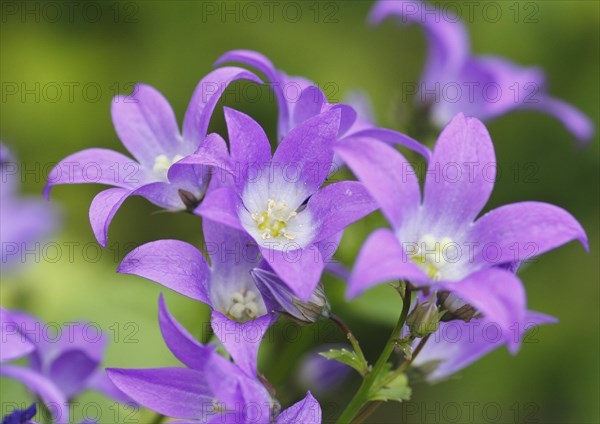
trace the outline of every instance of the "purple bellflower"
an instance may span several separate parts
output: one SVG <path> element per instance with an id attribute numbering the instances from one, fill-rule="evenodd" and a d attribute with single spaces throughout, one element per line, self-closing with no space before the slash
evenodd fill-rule
<path id="1" fill-rule="evenodd" d="M 117 401 L 125 403 L 131 401 L 109 381 L 101 365 L 106 341 L 94 326 L 81 322 L 72 322 L 56 331 L 56 327 L 45 323 L 30 315 L 16 311 L 7 311 L 0 308 L 2 335 L 2 347 L 0 375 L 20 381 L 41 398 L 58 423 L 69 423 L 69 402 L 87 390 L 95 390 Z M 29 368 L 3 363 L 14 359 L 27 355 L 29 362 Z"/>
<path id="2" fill-rule="evenodd" d="M 219 222 L 248 233 L 258 246 L 263 257 L 270 267 L 292 290 L 303 301 L 308 301 L 318 284 L 327 259 L 337 248 L 341 234 L 345 227 L 375 210 L 376 206 L 362 185 L 355 181 L 337 182 L 321 188 L 327 177 L 333 161 L 332 144 L 336 139 L 340 123 L 340 110 L 331 110 L 308 119 L 288 133 L 271 156 L 271 147 L 264 131 L 251 117 L 226 107 L 225 114 L 229 136 L 229 151 L 223 138 L 216 134 L 208 135 L 207 141 L 197 154 L 184 159 L 184 163 L 212 165 L 223 171 L 227 177 L 231 176 L 231 184 L 211 191 L 195 212 L 207 219 Z"/>
<path id="3" fill-rule="evenodd" d="M 515 274 L 500 266 L 525 260 L 576 239 L 587 249 L 587 237 L 579 223 L 567 212 L 555 206 L 539 202 L 520 202 L 495 209 L 476 219 L 488 200 L 495 181 L 496 161 L 492 142 L 486 128 L 479 120 L 459 114 L 447 125 L 438 138 L 427 172 L 422 200 L 419 184 L 414 170 L 401 154 L 388 145 L 368 139 L 357 139 L 337 144 L 335 149 L 380 206 L 392 229 L 379 229 L 368 238 L 358 256 L 348 287 L 348 296 L 353 298 L 374 285 L 395 279 L 408 280 L 418 287 L 427 286 L 438 293 L 438 299 L 448 313 L 469 320 L 477 312 L 499 325 L 511 350 L 515 353 L 520 342 L 510 338 L 510 327 L 516 323 L 521 326 L 526 317 L 526 298 L 522 284 Z"/>
<path id="4" fill-rule="evenodd" d="M 413 361 L 412 366 L 416 367 L 429 383 L 435 383 L 447 378 L 476 361 L 488 353 L 505 344 L 506 340 L 495 323 L 491 322 L 484 318 L 476 318 L 468 323 L 463 321 L 441 322 L 439 331 L 433 334 Z M 523 340 L 525 333 L 538 325 L 556 323 L 556 319 L 547 315 L 527 310 L 522 328 L 516 326 L 511 329 L 511 338 L 517 342 Z M 418 339 L 413 343 L 418 345 Z"/>
<path id="5" fill-rule="evenodd" d="M 39 242 L 50 235 L 57 227 L 59 222 L 58 211 L 53 207 L 45 203 L 42 199 L 20 196 L 17 192 L 19 185 L 19 166 L 7 148 L 0 142 L 0 170 L 2 179 L 0 183 L 0 240 L 2 260 L 1 265 L 2 273 L 18 269 L 17 265 L 25 260 L 21 252 L 28 251 L 32 244 Z"/>
<path id="6" fill-rule="evenodd" d="M 504 58 L 496 56 L 480 56 L 472 54 L 470 50 L 468 33 L 463 23 L 455 16 L 449 16 L 448 12 L 440 13 L 423 1 L 413 0 L 379 0 L 372 10 L 368 21 L 375 25 L 380 23 L 389 17 L 395 17 L 401 23 L 416 23 L 422 25 L 426 34 L 429 50 L 420 85 L 419 99 L 422 104 L 430 109 L 431 119 L 436 126 L 440 128 L 447 124 L 459 112 L 485 120 L 492 119 L 515 110 L 534 110 L 546 113 L 556 118 L 581 142 L 589 140 L 594 135 L 594 125 L 587 116 L 570 104 L 550 96 L 546 92 L 544 71 L 535 67 L 523 67 Z"/>
<path id="7" fill-rule="evenodd" d="M 142 196 L 160 207 L 172 210 L 193 209 L 203 198 L 209 182 L 207 167 L 183 165 L 178 162 L 184 157 L 194 153 L 204 140 L 215 107 L 220 97 L 229 84 L 242 78 L 261 84 L 260 79 L 250 72 L 240 68 L 225 67 L 213 71 L 203 78 L 196 88 L 185 116 L 181 134 L 173 111 L 167 100 L 155 88 L 139 83 L 131 96 L 117 96 L 113 101 L 111 111 L 115 129 L 124 146 L 134 156 L 135 160 L 112 150 L 94 148 L 81 151 L 65 158 L 52 171 L 44 192 L 47 199 L 53 186 L 60 184 L 97 183 L 110 185 L 115 187 L 103 191 L 95 197 L 90 207 L 90 221 L 95 237 L 102 246 L 106 245 L 109 224 L 122 203 L 131 195 Z"/>
<path id="8" fill-rule="evenodd" d="M 205 219 L 203 225 L 205 245 L 210 261 L 210 265 L 200 251 L 190 244 L 177 240 L 161 240 L 148 243 L 136 248 L 125 257 L 119 267 L 117 272 L 136 275 L 149 279 L 181 294 L 204 303 L 212 309 L 213 326 L 218 323 L 221 331 L 230 331 L 247 332 L 257 328 L 265 329 L 276 320 L 277 315 L 268 310 L 251 274 L 252 269 L 261 265 L 262 259 L 259 249 L 253 241 L 245 232 Z M 239 348 L 244 348 L 250 350 L 243 355 L 250 357 L 257 352 L 256 346 L 262 341 L 258 338 L 252 342 L 239 344 Z"/>
<path id="9" fill-rule="evenodd" d="M 269 386 L 257 372 L 256 363 L 256 353 L 259 345 L 253 344 L 255 351 L 251 357 L 245 356 L 249 350 L 236 346 L 256 337 L 261 339 L 263 334 L 245 335 L 238 333 L 222 332 L 218 316 L 213 316 L 212 324 L 216 334 L 227 351 L 231 354 L 233 362 L 219 355 L 211 345 L 203 345 L 196 340 L 171 316 L 161 295 L 159 303 L 159 324 L 166 344 L 172 352 L 187 368 L 180 367 L 147 369 L 107 369 L 108 376 L 119 388 L 143 406 L 169 417 L 183 420 L 178 423 L 226 423 L 288 424 L 297 423 L 316 424 L 321 422 L 321 408 L 309 392 L 305 399 L 282 411 L 277 401 L 272 397 Z M 266 328 L 260 327 L 258 333 Z"/>
<path id="10" fill-rule="evenodd" d="M 23 410 L 15 410 L 3 417 L 1 423 L 4 424 L 34 424 L 32 420 L 37 413 L 37 407 L 35 403 Z"/>
<path id="11" fill-rule="evenodd" d="M 257 52 L 249 50 L 235 50 L 226 53 L 218 59 L 215 65 L 221 65 L 228 62 L 237 62 L 253 68 L 265 75 L 268 84 L 274 92 L 278 107 L 278 140 L 282 141 L 288 133 L 308 119 L 322 113 L 332 110 L 339 109 L 340 113 L 340 124 L 338 130 L 337 138 L 342 139 L 353 136 L 369 136 L 388 143 L 401 145 L 413 150 L 428 159 L 430 155 L 429 148 L 404 134 L 392 130 L 375 127 L 372 119 L 369 115 L 364 98 L 353 96 L 349 97 L 350 102 L 359 106 L 356 110 L 349 105 L 329 103 L 324 93 L 311 81 L 303 77 L 289 76 L 277 69 L 267 57 Z M 341 163 L 335 155 L 332 170 L 337 170 Z"/>

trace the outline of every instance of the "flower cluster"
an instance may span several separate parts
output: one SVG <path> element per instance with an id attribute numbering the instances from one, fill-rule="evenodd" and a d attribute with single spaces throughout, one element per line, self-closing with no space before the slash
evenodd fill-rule
<path id="1" fill-rule="evenodd" d="M 128 196 L 140 195 L 162 209 L 189 213 L 202 223 L 203 249 L 178 239 L 158 240 L 136 247 L 123 258 L 117 273 L 137 275 L 210 307 L 210 336 L 198 340 L 171 315 L 161 294 L 158 303 L 158 321 L 165 345 L 184 366 L 146 369 L 101 368 L 106 341 L 81 339 L 83 321 L 69 328 L 73 330 L 48 340 L 31 330 L 45 325 L 26 313 L 0 308 L 1 328 L 0 375 L 19 380 L 39 397 L 56 422 L 69 422 L 68 405 L 85 390 L 94 389 L 120 402 L 133 402 L 158 413 L 157 422 L 168 416 L 182 423 L 321 423 L 321 406 L 308 389 L 304 398 L 286 407 L 281 405 L 276 388 L 259 369 L 259 349 L 266 333 L 283 315 L 299 325 L 311 325 L 326 319 L 340 327 L 349 344 L 320 347 L 320 357 L 303 360 L 300 380 L 334 389 L 352 368 L 363 378 L 361 386 L 338 420 L 349 424 L 368 402 L 409 399 L 411 392 L 407 370 L 419 372 L 430 382 L 442 380 L 499 346 L 506 345 L 511 353 L 516 353 L 528 328 L 557 321 L 552 317 L 528 309 L 524 285 L 517 273 L 521 263 L 576 239 L 588 250 L 587 235 L 577 220 L 562 208 L 541 202 L 519 202 L 481 214 L 493 191 L 497 163 L 491 136 L 482 121 L 526 104 L 490 104 L 484 99 L 454 103 L 423 101 L 432 119 L 443 128 L 432 149 L 403 133 L 378 126 L 364 108 L 330 102 L 317 86 L 303 77 L 292 77 L 277 69 L 268 58 L 254 51 L 238 50 L 223 54 L 193 92 L 181 132 L 169 103 L 155 88 L 139 83 L 132 95 L 115 97 L 111 111 L 116 133 L 133 158 L 99 147 L 74 153 L 56 164 L 44 191 L 46 198 L 55 185 L 95 182 L 114 186 L 97 194 L 89 209 L 90 224 L 98 243 L 106 247 L 110 222 Z M 378 284 L 389 283 L 400 296 L 398 322 L 376 362 L 367 361 L 356 336 L 339 317 L 327 297 L 322 277 L 327 270 L 347 280 L 347 299 L 352 299 Z M 462 80 L 495 81 L 502 85 L 540 76 L 532 70 L 519 68 L 503 59 L 474 57 L 468 50 L 465 29 L 458 23 L 436 24 L 422 20 L 431 46 L 424 79 L 426 83 Z M 269 140 L 263 127 L 252 117 L 231 107 L 220 107 L 219 100 L 227 88 L 241 80 L 258 85 L 264 81 L 253 72 L 261 74 L 274 92 L 278 108 L 276 140 Z M 391 227 L 377 229 L 364 241 L 350 273 L 331 265 L 347 227 L 379 210 Z M 586 118 L 569 105 L 545 95 L 537 108 L 558 117 L 581 140 L 590 137 L 592 129 Z M 435 336 L 453 324 L 461 330 L 473 325 L 494 326 L 499 335 L 492 340 L 480 333 L 449 342 Z M 3 251 L 6 213 L 11 223 L 29 212 L 29 206 L 13 205 L 13 184 L 3 182 L 2 203 Z M 415 21 L 401 2 L 381 1 L 373 9 L 370 20 L 377 23 L 389 16 Z M 45 228 L 22 228 L 18 224 L 8 238 L 28 241 L 43 236 Z M 424 179 L 396 147 L 408 148 L 428 164 Z M 35 414 L 35 407 L 7 415 L 6 422 L 29 422 Z M 227 133 L 208 132 L 212 118 L 223 113 Z M 285 86 L 294 82 L 301 92 L 293 101 L 286 96 Z M 331 180 L 343 165 L 356 179 Z M 100 172 L 91 182 L 86 171 L 92 163 Z M 395 350 L 404 358 L 394 367 L 390 359 Z M 7 363 L 27 356 L 28 367 Z"/>

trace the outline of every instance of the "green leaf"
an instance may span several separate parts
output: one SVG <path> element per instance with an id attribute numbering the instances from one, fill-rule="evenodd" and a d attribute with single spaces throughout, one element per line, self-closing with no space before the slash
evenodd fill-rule
<path id="1" fill-rule="evenodd" d="M 343 349 L 331 349 L 326 352 L 320 352 L 319 354 L 325 358 L 335 360 L 345 364 L 353 368 L 358 371 L 361 375 L 365 375 L 367 372 L 367 364 L 361 361 L 354 351 L 350 351 L 346 349 L 342 348 Z"/>
<path id="2" fill-rule="evenodd" d="M 388 381 L 391 377 L 391 373 L 384 373 L 383 375 L 374 386 L 377 389 L 370 395 L 369 399 L 373 401 L 377 400 L 382 401 L 386 401 L 390 400 L 399 402 L 410 399 L 411 393 L 411 389 L 408 385 L 408 379 L 406 374 L 401 374 Z"/>

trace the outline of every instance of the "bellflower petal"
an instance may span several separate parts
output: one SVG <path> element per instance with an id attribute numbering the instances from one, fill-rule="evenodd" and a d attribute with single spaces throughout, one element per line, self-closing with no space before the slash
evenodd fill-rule
<path id="1" fill-rule="evenodd" d="M 402 279 L 417 283 L 430 281 L 422 270 L 411 261 L 395 235 L 389 229 L 379 229 L 369 236 L 358 255 L 353 272 L 348 284 L 347 296 L 350 300 L 372 287 L 387 281 Z"/>
<path id="2" fill-rule="evenodd" d="M 200 251 L 190 244 L 176 240 L 159 240 L 142 245 L 130 252 L 123 260 L 118 269 L 118 273 L 137 275 L 156 282 L 181 294 L 209 305 L 212 305 L 208 295 L 208 284 L 210 277 L 208 265 Z"/>
<path id="3" fill-rule="evenodd" d="M 44 196 L 49 199 L 51 189 L 56 185 L 63 184 L 73 184 L 94 183 L 110 185 L 127 189 L 131 189 L 142 184 L 148 180 L 145 173 L 138 163 L 123 154 L 107 149 L 94 148 L 81 151 L 68 156 L 57 164 L 49 174 L 48 181 L 44 189 Z"/>
<path id="4" fill-rule="evenodd" d="M 183 363 L 190 368 L 200 371 L 202 371 L 208 362 L 208 360 L 213 351 L 212 347 L 203 345 L 190 335 L 184 327 L 172 316 L 167 308 L 163 295 L 161 294 L 159 300 L 159 323 L 161 332 L 164 340 L 170 351 Z"/>
<path id="5" fill-rule="evenodd" d="M 366 138 L 353 138 L 336 143 L 334 148 L 336 152 L 365 186 L 371 196 L 381 207 L 383 213 L 394 228 L 400 227 L 403 222 L 416 214 L 421 202 L 421 197 L 419 185 L 416 175 L 413 169 L 403 156 L 392 147 L 372 139 Z"/>
<path id="6" fill-rule="evenodd" d="M 35 349 L 35 345 L 27 338 L 19 332 L 19 326 L 11 317 L 10 313 L 5 309 L 0 306 L 0 363 L 20 358 L 31 353 Z"/>
<path id="7" fill-rule="evenodd" d="M 123 144 L 132 155 L 143 165 L 150 168 L 154 165 L 156 157 L 162 154 L 172 157 L 178 154 L 183 155 L 192 153 L 191 146 L 186 146 L 180 134 L 175 115 L 169 103 L 159 91 L 152 87 L 144 84 L 137 84 L 134 88 L 132 95 L 128 96 L 118 95 L 113 100 L 111 110 L 112 117 L 116 132 Z"/>
<path id="8" fill-rule="evenodd" d="M 94 198 L 90 206 L 89 217 L 91 226 L 96 239 L 102 247 L 106 247 L 108 239 L 108 230 L 111 222 L 114 216 L 124 201 L 132 194 L 131 190 L 120 188 L 111 188 L 98 193 Z"/>
<path id="9" fill-rule="evenodd" d="M 511 339 L 511 327 L 516 323 L 522 327 L 525 319 L 526 309 L 526 297 L 523 285 L 519 279 L 511 272 L 495 268 L 489 268 L 471 274 L 467 277 L 458 282 L 446 283 L 438 283 L 443 287 L 453 293 L 467 303 L 473 306 L 485 316 L 487 320 L 493 322 L 498 325 L 508 343 L 511 352 L 516 353 L 520 344 L 520 340 Z"/>
<path id="10" fill-rule="evenodd" d="M 223 224 L 239 230 L 244 230 L 240 222 L 238 215 L 238 210 L 240 202 L 239 198 L 234 190 L 229 187 L 222 187 L 208 192 L 204 201 L 195 209 L 194 213 L 203 217 L 203 218 Z"/>
<path id="11" fill-rule="evenodd" d="M 183 135 L 185 140 L 193 146 L 192 151 L 196 150 L 204 139 L 206 135 L 213 112 L 221 96 L 227 87 L 233 82 L 239 80 L 246 80 L 261 84 L 263 83 L 256 75 L 249 71 L 236 67 L 224 67 L 215 70 L 206 75 L 200 82 L 193 93 L 191 101 L 184 118 L 183 129 Z"/>
<path id="12" fill-rule="evenodd" d="M 276 167 L 280 167 L 287 173 L 290 167 L 292 174 L 312 195 L 326 179 L 330 169 L 333 158 L 333 152 L 332 145 L 336 138 L 340 123 L 340 113 L 338 109 L 315 116 L 306 121 L 301 125 L 293 129 L 288 133 L 274 153 L 272 162 Z"/>
<path id="13" fill-rule="evenodd" d="M 425 183 L 423 207 L 427 212 L 429 223 L 448 222 L 447 226 L 459 226 L 472 222 L 486 204 L 491 194 L 495 179 L 496 163 L 493 145 L 488 132 L 484 125 L 476 119 L 459 114 L 451 121 L 441 133 L 435 146 L 432 159 L 429 164 L 428 173 Z"/>
<path id="14" fill-rule="evenodd" d="M 340 140 L 340 144 L 349 138 L 371 138 L 395 146 L 395 145 L 407 148 L 419 154 L 428 162 L 431 160 L 432 151 L 428 147 L 414 139 L 402 133 L 390 129 L 380 128 L 364 128 L 354 132 Z"/>
<path id="15" fill-rule="evenodd" d="M 413 362 L 414 367 L 420 368 L 428 382 L 435 383 L 444 379 L 468 366 L 493 350 L 503 345 L 507 341 L 499 332 L 496 334 L 488 329 L 493 327 L 493 323 L 485 319 L 477 319 L 468 323 L 461 321 L 441 322 L 439 332 L 430 338 Z M 515 334 L 511 328 L 511 333 L 518 341 L 523 338 L 526 331 L 538 325 L 556 323 L 555 318 L 533 311 L 527 311 L 523 327 L 519 326 L 519 333 Z"/>
<path id="16" fill-rule="evenodd" d="M 298 402 L 282 411 L 278 416 L 275 421 L 276 424 L 295 424 L 299 423 L 308 424 L 320 424 L 322 414 L 320 405 L 308 390 L 306 397 L 303 400 Z"/>
<path id="17" fill-rule="evenodd" d="M 588 241 L 585 231 L 573 216 L 566 211 L 554 205 L 538 202 L 520 202 L 500 207 L 489 212 L 476 221 L 470 230 L 468 238 L 477 242 L 475 261 L 488 266 L 526 260 L 546 252 L 574 240 L 578 240 L 588 252 Z"/>
<path id="18" fill-rule="evenodd" d="M 458 72 L 470 53 L 469 40 L 466 29 L 459 19 L 451 15 L 446 19 L 440 19 L 438 14 L 432 12 L 425 2 L 417 0 L 397 0 L 393 1 L 379 0 L 372 9 L 368 21 L 373 25 L 377 25 L 389 17 L 397 17 L 400 23 L 414 23 L 422 25 L 426 34 L 429 49 L 422 81 L 429 83 L 442 82 L 448 79 L 452 82 L 452 76 Z"/>
<path id="19" fill-rule="evenodd" d="M 63 352 L 55 359 L 51 363 L 48 370 L 48 376 L 57 386 L 67 398 L 72 398 L 86 387 L 86 380 L 95 372 L 99 362 L 87 355 L 84 351 L 74 349 Z"/>
<path id="20" fill-rule="evenodd" d="M 363 184 L 355 181 L 344 181 L 331 184 L 316 192 L 309 200 L 306 209 L 311 212 L 318 227 L 317 232 L 317 236 L 312 240 L 316 242 L 331 237 L 344 230 L 344 228 L 369 214 L 378 208 L 376 204 L 368 193 Z"/>
<path id="21" fill-rule="evenodd" d="M 191 369 L 179 368 L 131 369 L 108 368 L 107 373 L 112 382 L 122 391 L 138 403 L 161 414 L 174 418 L 197 419 L 206 415 L 211 409 L 213 402 L 212 392 L 208 386 L 202 372 Z"/>
<path id="22" fill-rule="evenodd" d="M 261 246 L 261 251 L 265 259 L 272 268 L 302 301 L 307 301 L 310 297 L 317 286 L 325 266 L 323 258 L 319 249 L 313 247 L 304 249 L 287 250 L 283 251 Z"/>
<path id="23" fill-rule="evenodd" d="M 269 326 L 277 319 L 276 315 L 272 314 L 263 315 L 254 320 L 241 323 L 232 320 L 218 312 L 213 312 L 211 319 L 211 324 L 214 332 L 233 359 L 237 366 L 242 370 L 250 377 L 256 377 L 257 373 L 257 364 L 258 350 L 263 337 Z"/>
<path id="24" fill-rule="evenodd" d="M 233 50 L 224 54 L 215 62 L 214 66 L 218 66 L 228 62 L 236 62 L 245 64 L 254 68 L 265 75 L 274 92 L 278 107 L 278 136 L 280 141 L 289 130 L 290 122 L 290 110 L 288 104 L 288 100 L 284 93 L 285 85 L 285 81 L 270 60 L 265 56 L 257 52 L 249 50 Z"/>
<path id="25" fill-rule="evenodd" d="M 9 378 L 17 380 L 24 384 L 30 390 L 38 395 L 51 412 L 56 423 L 60 424 L 65 423 L 69 423 L 69 410 L 66 396 L 60 390 L 51 380 L 32 370 L 16 366 L 2 364 L 0 367 L 0 375 Z"/>
<path id="26" fill-rule="evenodd" d="M 242 192 L 244 183 L 249 179 L 254 178 L 262 172 L 267 166 L 271 159 L 271 147 L 264 131 L 259 124 L 247 115 L 230 108 L 225 108 L 225 116 L 229 137 L 231 156 L 231 161 L 234 168 L 234 175 L 237 182 L 238 191 Z"/>
<path id="27" fill-rule="evenodd" d="M 531 110 L 543 112 L 551 116 L 560 121 L 565 128 L 575 136 L 580 143 L 589 142 L 595 134 L 595 127 L 591 119 L 581 111 L 572 105 L 564 101 L 545 95 L 539 95 L 536 103 L 531 102 L 523 103 L 519 108 L 525 110 Z"/>
<path id="28" fill-rule="evenodd" d="M 135 403 L 132 399 L 117 388 L 108 377 L 104 368 L 100 368 L 86 381 L 86 389 L 96 391 L 109 398 L 117 402 L 131 406 L 135 405 Z"/>

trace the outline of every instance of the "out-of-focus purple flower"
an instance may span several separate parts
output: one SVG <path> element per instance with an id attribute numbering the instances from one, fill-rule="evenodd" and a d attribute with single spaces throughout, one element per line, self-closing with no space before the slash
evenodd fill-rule
<path id="1" fill-rule="evenodd" d="M 203 198 L 208 186 L 208 168 L 201 166 L 191 166 L 178 163 L 182 158 L 195 152 L 204 140 L 213 111 L 220 97 L 229 84 L 237 80 L 244 79 L 260 83 L 260 79 L 250 72 L 240 68 L 225 67 L 213 71 L 201 80 L 195 90 L 184 118 L 182 134 L 180 131 L 173 111 L 167 100 L 156 90 L 148 85 L 137 84 L 131 96 L 118 96 L 113 100 L 111 112 L 116 131 L 124 146 L 134 156 L 135 160 L 111 150 L 95 148 L 81 151 L 65 158 L 52 170 L 44 192 L 47 199 L 53 186 L 61 184 L 95 183 L 111 185 L 115 187 L 100 192 L 94 199 L 90 207 L 90 222 L 96 238 L 102 246 L 106 245 L 109 224 L 122 203 L 131 195 L 142 196 L 160 207 L 172 210 L 193 209 Z"/>
<path id="2" fill-rule="evenodd" d="M 195 212 L 205 218 L 247 232 L 258 246 L 263 257 L 268 264 L 302 301 L 308 300 L 319 282 L 326 260 L 337 248 L 341 234 L 345 227 L 375 210 L 376 206 L 362 185 L 355 181 L 338 182 L 321 188 L 331 168 L 333 157 L 332 144 L 336 139 L 340 124 L 340 111 L 334 109 L 308 119 L 288 133 L 272 155 L 269 142 L 261 126 L 244 113 L 226 108 L 225 114 L 229 135 L 229 151 L 223 138 L 216 134 L 209 135 L 205 144 L 196 154 L 184 159 L 183 163 L 211 165 L 224 171 L 232 180 L 230 184 L 211 191 Z"/>
<path id="3" fill-rule="evenodd" d="M 340 349 L 347 346 L 338 344 L 329 344 L 327 345 L 322 345 L 317 348 L 310 351 L 303 356 L 298 366 L 297 375 L 297 380 L 302 389 L 309 390 L 319 396 L 330 394 L 340 387 L 346 380 L 352 372 L 352 368 L 338 361 L 327 359 L 318 353 L 332 349 Z"/>
<path id="4" fill-rule="evenodd" d="M 106 341 L 96 326 L 81 322 L 74 322 L 62 327 L 47 324 L 28 314 L 17 311 L 6 311 L 0 307 L 0 317 L 2 321 L 2 361 L 13 360 L 28 354 L 29 368 L 4 363 L 0 364 L 0 375 L 20 381 L 41 398 L 58 423 L 69 423 L 69 402 L 86 390 L 96 390 L 111 398 L 121 402 L 129 402 L 129 398 L 119 391 L 108 379 L 101 365 Z"/>
<path id="5" fill-rule="evenodd" d="M 412 366 L 418 368 L 426 380 L 432 384 L 446 378 L 468 366 L 493 350 L 506 344 L 506 338 L 499 327 L 485 318 L 475 319 L 468 323 L 463 321 L 441 322 L 439 331 L 430 337 L 420 352 L 413 360 Z M 539 325 L 558 322 L 555 318 L 532 311 L 527 311 L 525 318 L 521 326 L 511 328 L 509 337 L 518 343 L 524 338 L 526 332 Z M 418 344 L 418 340 L 413 343 Z"/>
<path id="6" fill-rule="evenodd" d="M 166 416 L 184 420 L 189 423 L 219 422 L 268 424 L 273 423 L 321 423 L 321 408 L 309 392 L 305 399 L 281 412 L 279 404 L 271 395 L 256 370 L 256 354 L 245 356 L 248 351 L 237 346 L 255 338 L 261 339 L 264 327 L 257 329 L 258 333 L 223 332 L 219 322 L 213 317 L 212 325 L 218 338 L 232 357 L 232 362 L 219 355 L 212 346 L 199 343 L 171 316 L 161 295 L 159 303 L 159 321 L 164 340 L 171 351 L 188 368 L 120 369 L 107 369 L 108 377 L 125 393 L 144 406 Z M 257 352 L 259 346 L 253 343 Z"/>
<path id="7" fill-rule="evenodd" d="M 438 293 L 438 299 L 447 312 L 468 321 L 477 312 L 499 325 L 512 352 L 517 352 L 519 341 L 508 338 L 512 324 L 522 325 L 526 316 L 526 296 L 520 280 L 511 272 L 499 266 L 528 259 L 573 240 L 579 240 L 587 250 L 587 237 L 581 225 L 567 212 L 555 206 L 539 202 L 521 202 L 500 207 L 475 220 L 491 194 L 495 179 L 496 161 L 492 142 L 486 128 L 479 120 L 458 114 L 439 135 L 427 172 L 422 200 L 419 184 L 415 172 L 401 154 L 391 147 L 373 140 L 351 140 L 337 145 L 336 150 L 378 203 L 394 231 L 379 229 L 369 237 L 358 256 L 348 288 L 348 297 L 354 297 L 376 284 L 395 279 L 407 280 L 420 287 L 427 286 Z"/>
<path id="8" fill-rule="evenodd" d="M 541 69 L 533 67 L 522 67 L 504 58 L 495 56 L 479 56 L 471 53 L 468 33 L 460 19 L 447 11 L 440 13 L 424 2 L 417 0 L 379 0 L 372 10 L 369 19 L 372 24 L 378 24 L 389 17 L 395 17 L 402 23 L 416 23 L 422 25 L 426 33 L 429 49 L 425 69 L 422 76 L 419 92 L 420 102 L 430 110 L 432 121 L 440 128 L 447 124 L 459 112 L 484 120 L 491 119 L 515 110 L 536 110 L 549 114 L 557 119 L 581 142 L 589 140 L 594 134 L 594 125 L 588 117 L 573 106 L 561 100 L 549 96 L 546 91 L 545 76 Z"/>
<path id="9" fill-rule="evenodd" d="M 0 240 L 2 260 L 1 267 L 2 273 L 17 269 L 17 265 L 24 262 L 22 252 L 28 250 L 32 244 L 42 241 L 56 230 L 59 220 L 57 209 L 47 204 L 40 198 L 22 196 L 18 194 L 20 179 L 19 165 L 4 144 L 0 143 L 0 171 L 2 179 L 0 183 Z"/>
<path id="10" fill-rule="evenodd" d="M 35 424 L 30 420 L 35 416 L 37 412 L 37 408 L 35 402 L 31 406 L 23 410 L 15 410 L 2 418 L 2 424 Z"/>
<path id="11" fill-rule="evenodd" d="M 218 59 L 215 65 L 221 65 L 228 62 L 237 62 L 253 68 L 264 74 L 268 83 L 275 95 L 279 111 L 278 116 L 278 141 L 282 141 L 290 131 L 309 119 L 319 114 L 336 109 L 340 110 L 340 124 L 338 129 L 337 138 L 342 139 L 355 136 L 369 136 L 388 143 L 401 145 L 413 150 L 428 159 L 431 153 L 427 147 L 402 133 L 386 129 L 375 127 L 365 95 L 348 97 L 350 105 L 329 103 L 323 91 L 311 81 L 303 77 L 289 76 L 276 68 L 267 57 L 257 52 L 249 50 L 235 50 L 226 53 Z M 342 163 L 334 156 L 332 171 L 336 170 Z M 351 106 L 358 106 L 356 110 Z"/>

